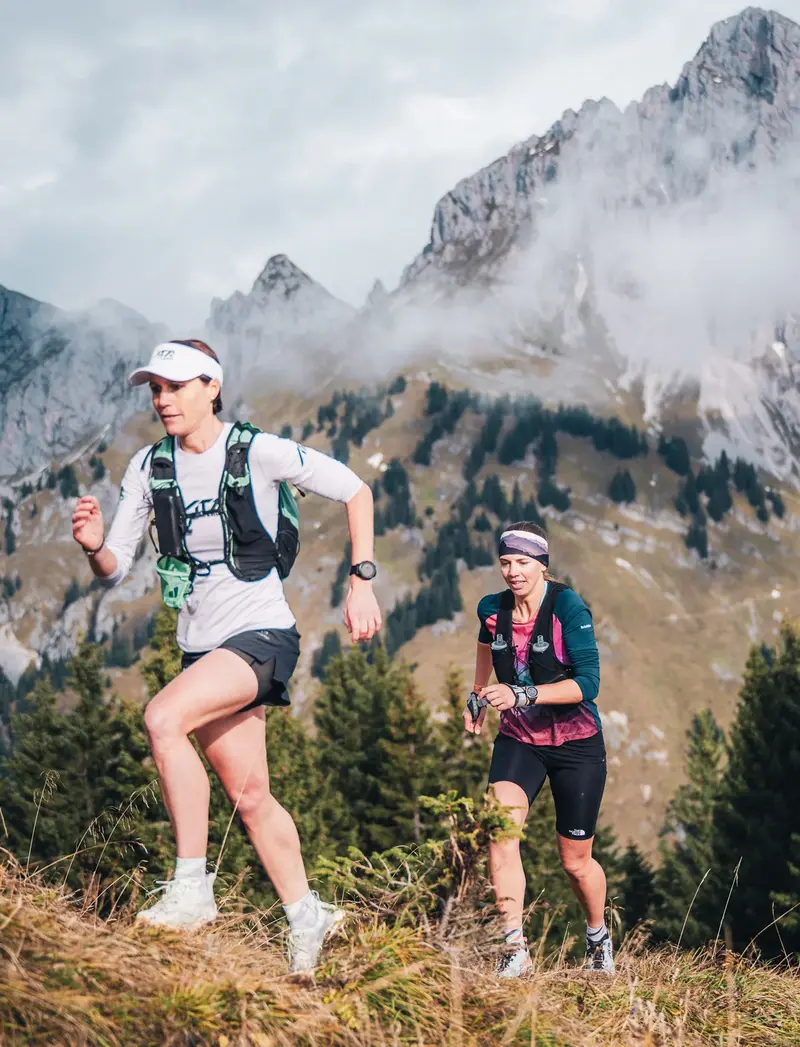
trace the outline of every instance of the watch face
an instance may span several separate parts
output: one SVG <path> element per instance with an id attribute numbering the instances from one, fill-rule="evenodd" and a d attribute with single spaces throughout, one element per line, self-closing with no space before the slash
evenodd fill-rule
<path id="1" fill-rule="evenodd" d="M 525 687 L 525 694 L 530 700 L 534 700 L 538 695 L 538 688 L 532 685 L 530 685 Z"/>
<path id="2" fill-rule="evenodd" d="M 357 565 L 357 575 L 364 580 L 370 580 L 374 578 L 377 572 L 376 565 L 370 561 L 364 561 Z"/>

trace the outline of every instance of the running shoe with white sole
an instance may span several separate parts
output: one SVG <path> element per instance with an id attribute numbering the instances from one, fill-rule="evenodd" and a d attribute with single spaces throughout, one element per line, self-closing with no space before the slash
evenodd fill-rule
<path id="1" fill-rule="evenodd" d="M 607 933 L 598 941 L 593 941 L 587 937 L 586 942 L 586 959 L 583 970 L 602 972 L 608 974 L 615 974 L 615 968 L 611 936 Z"/>
<path id="2" fill-rule="evenodd" d="M 216 919 L 217 911 L 213 887 L 216 874 L 210 873 L 203 876 L 188 876 L 157 882 L 157 886 L 148 896 L 162 892 L 162 897 L 152 906 L 137 913 L 136 921 L 156 926 L 185 929 L 190 929 L 210 923 Z"/>
<path id="3" fill-rule="evenodd" d="M 524 938 L 521 946 L 503 952 L 498 958 L 495 970 L 496 977 L 506 979 L 518 978 L 532 970 L 533 966 L 526 942 Z"/>
<path id="4" fill-rule="evenodd" d="M 316 902 L 316 921 L 312 927 L 290 931 L 288 941 L 289 968 L 291 974 L 312 973 L 316 966 L 321 951 L 326 939 L 340 927 L 346 917 L 344 911 L 320 900 L 317 892 L 312 892 Z"/>

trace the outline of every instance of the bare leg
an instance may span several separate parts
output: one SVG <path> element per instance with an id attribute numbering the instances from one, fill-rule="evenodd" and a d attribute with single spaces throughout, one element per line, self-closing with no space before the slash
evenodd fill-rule
<path id="1" fill-rule="evenodd" d="M 592 856 L 593 837 L 587 840 L 571 840 L 557 834 L 557 839 L 560 857 L 571 886 L 585 914 L 589 927 L 599 927 L 603 924 L 606 898 L 606 879 L 603 869 Z"/>
<path id="2" fill-rule="evenodd" d="M 201 857 L 206 854 L 208 835 L 208 810 L 210 791 L 207 773 L 188 736 L 206 724 L 234 712 L 254 699 L 257 692 L 257 682 L 254 672 L 246 662 L 231 651 L 215 650 L 201 659 L 173 680 L 152 699 L 145 711 L 144 718 L 165 801 L 175 832 L 178 857 Z"/>
<path id="3" fill-rule="evenodd" d="M 490 879 L 495 892 L 497 906 L 503 915 L 503 924 L 505 931 L 522 927 L 526 881 L 520 851 L 520 840 L 515 838 L 491 842 L 489 848 L 489 861 Z M 501 804 L 511 809 L 511 815 L 516 825 L 521 828 L 524 824 L 528 811 L 528 795 L 517 785 L 510 782 L 497 782 L 492 785 L 493 794 Z"/>
<path id="4" fill-rule="evenodd" d="M 305 896 L 309 891 L 297 830 L 291 816 L 278 802 L 270 792 L 265 733 L 265 714 L 263 707 L 227 716 L 196 730 L 195 736 L 240 816 L 256 851 L 283 904 L 289 905 Z"/>

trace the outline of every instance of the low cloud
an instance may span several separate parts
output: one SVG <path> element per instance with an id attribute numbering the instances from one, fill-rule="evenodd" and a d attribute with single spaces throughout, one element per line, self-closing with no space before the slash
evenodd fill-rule
<path id="1" fill-rule="evenodd" d="M 567 107 L 606 93 L 622 106 L 656 80 L 673 80 L 716 19 L 731 14 L 730 0 L 709 0 L 704 6 L 680 0 L 661 11 L 630 0 L 575 0 L 557 7 L 527 0 L 501 0 L 482 12 L 468 13 L 454 0 L 376 6 L 364 0 L 294 5 L 235 0 L 223 7 L 208 0 L 147 0 L 125 8 L 89 0 L 76 7 L 38 0 L 14 10 L 0 44 L 0 216 L 0 283 L 71 309 L 107 297 L 117 298 L 176 331 L 203 322 L 210 298 L 248 287 L 268 256 L 283 251 L 338 296 L 359 305 L 376 275 L 391 287 L 426 239 L 434 202 L 459 179 L 507 150 L 513 142 L 546 129 Z M 783 11 L 800 19 L 800 0 L 784 0 Z"/>

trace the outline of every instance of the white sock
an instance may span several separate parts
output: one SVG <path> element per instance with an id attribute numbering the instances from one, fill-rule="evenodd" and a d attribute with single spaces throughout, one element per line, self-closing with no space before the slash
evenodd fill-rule
<path id="1" fill-rule="evenodd" d="M 590 928 L 587 922 L 586 934 L 589 940 L 596 943 L 606 936 L 608 932 L 604 921 L 598 928 Z"/>
<path id="2" fill-rule="evenodd" d="M 523 929 L 520 925 L 520 927 L 509 929 L 504 932 L 505 940 L 506 944 L 515 946 L 522 948 L 525 943 Z"/>
<path id="3" fill-rule="evenodd" d="M 174 878 L 178 879 L 189 878 L 203 878 L 206 874 L 206 856 L 198 858 L 177 858 L 175 867 Z"/>
<path id="4" fill-rule="evenodd" d="M 304 897 L 289 905 L 284 905 L 283 908 L 292 931 L 310 929 L 317 923 L 318 913 L 317 898 L 310 889 Z"/>

